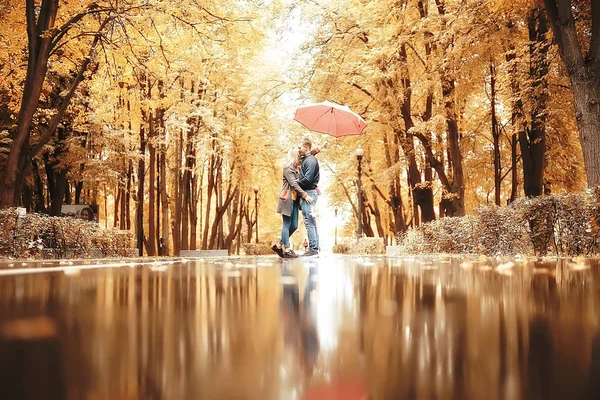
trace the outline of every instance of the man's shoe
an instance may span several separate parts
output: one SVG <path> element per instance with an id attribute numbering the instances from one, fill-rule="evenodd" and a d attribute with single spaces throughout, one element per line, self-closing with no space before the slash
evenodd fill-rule
<path id="1" fill-rule="evenodd" d="M 273 251 L 275 251 L 278 255 L 278 256 L 283 258 L 283 250 L 282 248 L 277 245 L 279 244 L 275 244 L 271 247 Z"/>
<path id="2" fill-rule="evenodd" d="M 299 256 L 291 250 L 288 250 L 284 252 L 283 253 L 282 257 L 285 258 L 296 258 Z"/>
<path id="3" fill-rule="evenodd" d="M 319 253 L 318 250 L 312 249 L 310 249 L 301 256 L 305 257 L 318 256 Z"/>

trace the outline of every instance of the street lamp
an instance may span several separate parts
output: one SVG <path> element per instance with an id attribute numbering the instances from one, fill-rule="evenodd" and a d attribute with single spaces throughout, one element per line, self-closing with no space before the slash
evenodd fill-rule
<path id="1" fill-rule="evenodd" d="M 335 220 L 335 232 L 334 239 L 335 237 L 334 244 L 337 245 L 337 228 L 338 222 L 337 218 L 338 212 L 338 207 L 336 207 L 334 208 Z"/>
<path id="2" fill-rule="evenodd" d="M 358 230 L 357 234 L 358 238 L 361 238 L 363 234 L 362 213 L 363 202 L 362 201 L 362 184 L 361 180 L 362 166 L 362 161 L 364 150 L 360 147 L 358 147 L 355 152 L 358 163 L 357 171 L 358 173 L 357 189 L 358 193 Z"/>
<path id="3" fill-rule="evenodd" d="M 255 195 L 255 207 L 256 217 L 255 221 L 256 225 L 255 230 L 256 237 L 255 239 L 255 243 L 258 244 L 258 198 L 257 196 L 259 189 L 258 185 L 255 185 L 253 188 Z"/>

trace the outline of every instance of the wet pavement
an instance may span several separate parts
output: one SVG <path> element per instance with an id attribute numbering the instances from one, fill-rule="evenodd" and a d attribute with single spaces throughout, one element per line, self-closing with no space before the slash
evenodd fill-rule
<path id="1" fill-rule="evenodd" d="M 0 274 L 0 399 L 320 399 L 600 399 L 600 262 L 596 260 L 487 260 L 372 258 L 324 256 L 318 259 L 282 261 L 272 257 L 253 257 L 181 262 L 150 262 L 142 265 L 113 263 L 94 270 L 69 264 L 62 269 L 45 268 L 34 273 Z"/>

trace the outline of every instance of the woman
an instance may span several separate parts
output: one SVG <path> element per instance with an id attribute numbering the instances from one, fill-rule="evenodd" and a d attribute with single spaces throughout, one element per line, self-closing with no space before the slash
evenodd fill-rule
<path id="1" fill-rule="evenodd" d="M 303 198 L 310 204 L 314 204 L 314 200 L 303 191 L 297 183 L 299 172 L 300 160 L 298 148 L 294 147 L 287 151 L 286 163 L 283 169 L 283 181 L 278 203 L 277 212 L 281 214 L 283 219 L 280 241 L 271 247 L 281 258 L 295 258 L 299 256 L 291 250 L 289 240 L 290 236 L 296 231 L 298 224 L 299 197 Z"/>
<path id="2" fill-rule="evenodd" d="M 87 221 L 95 221 L 93 210 L 89 207 L 85 207 L 87 208 L 83 208 L 80 212 L 80 218 Z"/>

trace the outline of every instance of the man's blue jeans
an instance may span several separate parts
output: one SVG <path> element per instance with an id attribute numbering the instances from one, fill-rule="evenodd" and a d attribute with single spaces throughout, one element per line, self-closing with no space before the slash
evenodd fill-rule
<path id="1" fill-rule="evenodd" d="M 316 212 L 315 205 L 311 205 L 307 203 L 304 199 L 300 199 L 300 206 L 302 211 L 304 223 L 306 228 L 309 244 L 309 250 L 319 250 L 319 239 L 316 220 Z M 307 194 L 316 202 L 318 198 L 317 190 L 306 190 Z"/>
<path id="2" fill-rule="evenodd" d="M 299 212 L 297 203 L 293 201 L 293 207 L 292 211 L 291 216 L 282 215 L 283 221 L 281 232 L 281 242 L 286 249 L 290 247 L 289 237 L 295 232 L 298 226 L 298 216 Z"/>

